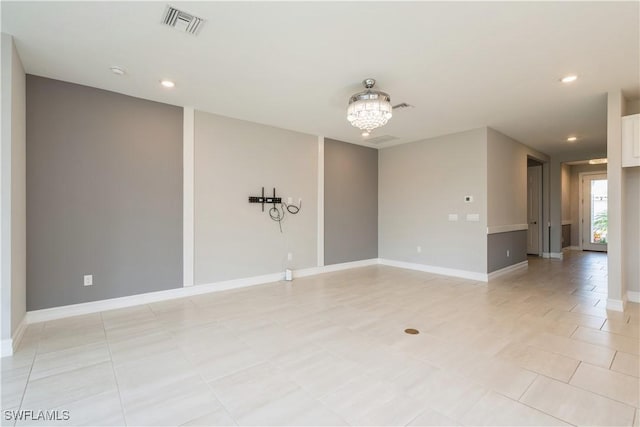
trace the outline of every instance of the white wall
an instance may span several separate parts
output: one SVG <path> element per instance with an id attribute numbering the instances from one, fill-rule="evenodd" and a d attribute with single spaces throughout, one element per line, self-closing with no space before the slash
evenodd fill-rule
<path id="1" fill-rule="evenodd" d="M 624 278 L 625 269 L 623 267 L 624 262 L 623 249 L 625 236 L 623 230 L 625 182 L 622 178 L 621 145 L 621 118 L 624 113 L 624 98 L 620 90 L 613 90 L 608 92 L 607 115 L 607 151 L 608 165 L 607 169 L 608 183 L 608 301 L 607 306 L 612 309 L 621 310 L 626 299 L 626 282 Z"/>
<path id="2" fill-rule="evenodd" d="M 640 255 L 640 167 L 623 168 L 623 176 L 625 192 L 623 198 L 625 202 L 623 222 L 623 230 L 626 237 L 624 244 L 624 274 L 627 290 L 636 293 L 640 292 Z M 630 99 L 626 101 L 624 114 L 628 115 L 640 113 L 640 99 Z"/>
<path id="3" fill-rule="evenodd" d="M 26 312 L 26 217 L 25 186 L 26 130 L 25 73 L 11 36 L 3 33 L 1 37 L 2 48 L 1 69 L 2 116 L 0 186 L 2 195 L 0 203 L 1 211 L 0 216 L 2 239 L 0 256 L 2 260 L 0 276 L 2 283 L 2 340 L 9 340 L 16 331 Z"/>
<path id="4" fill-rule="evenodd" d="M 549 157 L 493 129 L 488 128 L 487 139 L 487 187 L 488 194 L 487 198 L 488 214 L 487 222 L 489 228 L 493 227 L 511 225 L 527 225 L 527 155 L 543 162 L 548 161 Z"/>
<path id="5" fill-rule="evenodd" d="M 469 131 L 379 150 L 379 256 L 386 259 L 481 273 L 486 273 L 487 265 L 486 228 L 487 224 L 486 139 L 486 128 Z M 465 215 L 469 213 L 477 213 L 480 217 L 478 222 L 465 221 Z M 450 213 L 458 214 L 460 220 L 456 222 L 447 221 Z M 473 203 L 465 203 L 463 198 L 468 195 L 475 197 Z M 417 253 L 417 246 L 421 246 L 423 252 Z"/>
<path id="6" fill-rule="evenodd" d="M 318 137 L 196 111 L 195 116 L 195 241 L 194 273 L 195 285 L 281 272 L 286 268 L 300 269 L 317 266 L 317 199 L 318 177 Z M 302 209 L 298 215 L 286 214 L 281 233 L 277 223 L 271 220 L 267 211 L 271 207 L 265 204 L 265 212 L 261 212 L 261 204 L 248 204 L 248 196 L 259 195 L 263 185 L 268 196 L 276 188 L 278 197 L 292 197 L 295 203 L 302 197 Z M 286 259 L 289 252 L 293 254 L 292 262 Z"/>

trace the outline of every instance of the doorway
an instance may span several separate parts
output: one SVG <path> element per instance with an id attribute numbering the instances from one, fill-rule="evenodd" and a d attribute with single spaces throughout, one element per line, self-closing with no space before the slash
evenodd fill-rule
<path id="1" fill-rule="evenodd" d="M 582 250 L 607 252 L 607 246 L 608 219 L 607 212 L 607 173 L 583 173 L 580 177 L 580 198 L 581 202 L 580 211 L 580 226 L 581 246 Z"/>
<path id="2" fill-rule="evenodd" d="M 527 218 L 528 222 L 527 235 L 527 254 L 542 256 L 542 251 L 543 238 L 542 217 L 543 213 L 542 206 L 542 164 L 534 160 L 529 158 L 527 165 Z"/>

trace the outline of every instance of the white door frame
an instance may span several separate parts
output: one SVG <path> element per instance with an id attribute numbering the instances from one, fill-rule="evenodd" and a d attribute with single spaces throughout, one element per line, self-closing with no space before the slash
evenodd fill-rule
<path id="1" fill-rule="evenodd" d="M 580 172 L 578 175 L 579 181 L 578 179 L 579 189 L 578 199 L 579 223 L 578 221 L 579 229 L 579 248 L 581 251 L 584 250 L 583 245 L 583 221 L 584 217 L 583 213 L 584 209 L 583 190 L 583 180 L 584 176 L 593 175 L 607 175 L 608 180 L 607 169 L 599 171 Z"/>

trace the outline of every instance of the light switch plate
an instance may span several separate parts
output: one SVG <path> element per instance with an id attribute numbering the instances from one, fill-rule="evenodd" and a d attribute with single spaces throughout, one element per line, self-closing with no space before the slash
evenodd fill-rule
<path id="1" fill-rule="evenodd" d="M 448 220 L 451 221 L 458 221 L 458 214 L 449 214 L 448 216 Z"/>
<path id="2" fill-rule="evenodd" d="M 476 222 L 480 220 L 480 215 L 478 214 L 467 214 L 466 216 L 466 220 Z"/>

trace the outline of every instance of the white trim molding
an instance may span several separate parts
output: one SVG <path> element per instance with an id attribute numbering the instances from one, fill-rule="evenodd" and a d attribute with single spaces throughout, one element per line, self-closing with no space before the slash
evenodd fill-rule
<path id="1" fill-rule="evenodd" d="M 6 339 L 1 341 L 0 346 L 0 357 L 11 356 L 18 348 L 26 330 L 27 326 L 26 316 L 24 316 L 22 320 L 18 326 L 10 339 Z"/>
<path id="2" fill-rule="evenodd" d="M 324 156 L 324 136 L 318 136 L 318 171 L 317 175 L 318 179 L 317 188 L 317 267 L 324 267 Z"/>
<path id="3" fill-rule="evenodd" d="M 27 312 L 26 319 L 27 324 L 53 320 L 68 317 L 99 312 L 138 305 L 192 296 L 277 282 L 285 280 L 285 272 L 264 275 L 205 284 L 129 296 L 58 307 Z M 323 273 L 380 264 L 378 259 L 370 259 L 357 261 L 321 267 L 314 267 L 294 271 L 294 277 L 304 277 Z"/>
<path id="4" fill-rule="evenodd" d="M 487 234 L 495 234 L 500 233 L 517 231 L 528 230 L 528 224 L 514 224 L 512 225 L 491 226 L 487 227 Z"/>
<path id="5" fill-rule="evenodd" d="M 570 220 L 562 220 L 561 223 L 562 226 L 567 225 L 572 225 L 572 221 Z"/>
<path id="6" fill-rule="evenodd" d="M 609 310 L 623 312 L 625 308 L 625 301 L 621 300 L 613 299 L 609 299 L 607 300 L 606 309 Z"/>
<path id="7" fill-rule="evenodd" d="M 195 178 L 194 174 L 195 170 L 195 112 L 193 107 L 184 107 L 183 112 L 183 287 L 194 286 L 194 249 L 195 235 L 194 216 L 195 208 L 194 204 Z"/>
<path id="8" fill-rule="evenodd" d="M 578 246 L 569 246 L 562 249 L 566 250 L 575 251 L 579 251 L 582 249 Z"/>
<path id="9" fill-rule="evenodd" d="M 548 258 L 563 260 L 563 253 L 543 252 L 542 257 L 545 258 L 550 259 Z"/>
<path id="10" fill-rule="evenodd" d="M 13 350 L 12 339 L 5 339 L 0 341 L 0 357 L 5 357 L 10 356 L 13 354 Z"/>
<path id="11" fill-rule="evenodd" d="M 515 271 L 528 268 L 528 259 L 519 263 L 511 265 L 495 271 L 488 273 L 488 279 L 491 280 L 495 278 Z"/>
<path id="12" fill-rule="evenodd" d="M 632 291 L 628 290 L 627 293 L 628 301 L 636 303 L 640 303 L 640 292 L 636 291 Z"/>
<path id="13" fill-rule="evenodd" d="M 320 267 L 301 269 L 293 272 L 294 278 L 299 277 L 305 277 L 325 273 L 340 271 L 355 268 L 357 268 L 380 264 L 380 260 L 376 258 L 370 259 L 336 264 L 328 265 Z"/>
<path id="14" fill-rule="evenodd" d="M 450 276 L 479 281 L 486 282 L 488 281 L 488 275 L 485 273 L 481 273 L 464 270 L 454 269 L 421 264 L 390 260 L 386 259 L 380 259 L 380 264 L 388 266 L 401 268 L 420 271 L 441 275 Z"/>

